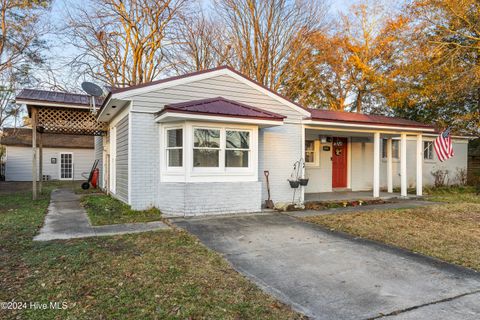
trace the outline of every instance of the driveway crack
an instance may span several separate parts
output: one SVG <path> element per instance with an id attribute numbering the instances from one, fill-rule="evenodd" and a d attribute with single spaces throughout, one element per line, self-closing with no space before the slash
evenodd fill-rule
<path id="1" fill-rule="evenodd" d="M 398 315 L 407 312 L 418 309 L 424 307 L 438 304 L 451 301 L 456 299 L 475 294 L 480 293 L 480 289 L 474 291 L 461 294 L 455 296 L 426 303 L 414 306 L 407 308 L 396 310 L 387 314 L 383 314 L 373 317 L 365 319 L 366 320 L 371 320 L 384 318 Z"/>

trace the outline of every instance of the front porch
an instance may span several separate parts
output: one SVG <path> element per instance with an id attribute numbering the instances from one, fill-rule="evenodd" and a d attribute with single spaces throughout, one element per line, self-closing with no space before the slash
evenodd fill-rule
<path id="1" fill-rule="evenodd" d="M 335 192 L 329 192 L 309 193 L 305 193 L 304 200 L 306 202 L 313 202 L 311 201 L 320 202 L 330 202 L 345 201 L 368 200 L 381 199 L 386 200 L 400 198 L 403 196 L 399 193 L 380 192 L 379 197 L 374 197 L 372 191 L 337 191 Z"/>
<path id="2" fill-rule="evenodd" d="M 333 124 L 312 122 L 304 126 L 305 156 L 305 165 L 304 176 L 310 180 L 304 191 L 304 201 L 327 201 L 362 200 L 404 198 L 408 197 L 407 190 L 410 186 L 416 188 L 416 196 L 422 196 L 423 179 L 424 145 L 423 132 L 431 129 L 402 126 L 387 126 L 347 124 L 337 123 Z M 399 188 L 401 193 L 393 193 L 394 188 Z"/>

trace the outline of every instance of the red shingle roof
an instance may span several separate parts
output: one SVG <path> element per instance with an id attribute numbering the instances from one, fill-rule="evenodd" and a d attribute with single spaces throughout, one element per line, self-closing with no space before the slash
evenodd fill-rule
<path id="1" fill-rule="evenodd" d="M 412 127 L 418 127 L 422 128 L 433 129 L 433 126 L 414 121 L 396 117 L 392 117 L 377 115 L 359 114 L 359 113 L 336 111 L 312 109 L 308 109 L 311 113 L 311 119 L 321 121 L 342 122 L 346 122 L 356 124 L 387 125 L 391 126 Z"/>
<path id="2" fill-rule="evenodd" d="M 40 102 L 45 102 L 58 103 L 68 105 L 74 105 L 89 106 L 90 104 L 89 96 L 85 94 L 79 94 L 60 92 L 42 90 L 32 89 L 23 89 L 16 97 L 17 100 L 35 101 Z M 96 98 L 96 105 L 100 106 L 103 102 L 103 98 Z"/>
<path id="3" fill-rule="evenodd" d="M 160 115 L 167 112 L 185 113 L 232 117 L 241 118 L 250 118 L 268 120 L 281 121 L 286 117 L 281 115 L 267 111 L 221 97 L 214 98 L 198 100 L 166 105 L 163 110 L 156 114 Z"/>

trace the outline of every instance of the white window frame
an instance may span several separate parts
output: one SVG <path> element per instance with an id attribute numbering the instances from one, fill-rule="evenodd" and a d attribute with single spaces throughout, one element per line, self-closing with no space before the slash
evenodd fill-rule
<path id="1" fill-rule="evenodd" d="M 174 126 L 172 127 L 168 127 L 164 128 L 164 147 L 165 145 L 164 159 L 166 166 L 167 170 L 173 171 L 182 170 L 182 172 L 185 165 L 185 130 L 183 126 Z M 169 147 L 168 144 L 168 132 L 172 130 L 178 130 L 178 129 L 182 130 L 182 146 L 180 147 Z M 170 166 L 169 163 L 169 150 L 179 150 L 181 149 L 182 151 L 182 166 Z"/>
<path id="2" fill-rule="evenodd" d="M 316 164 L 317 157 L 316 152 L 316 140 L 314 140 L 306 139 L 304 143 L 305 143 L 305 154 L 304 156 L 305 160 L 305 164 L 312 165 Z M 311 153 L 313 156 L 313 161 L 307 161 L 306 153 Z M 313 150 L 308 150 L 306 145 L 309 141 L 313 143 Z"/>
<path id="3" fill-rule="evenodd" d="M 74 156 L 73 152 L 59 152 L 59 158 L 58 156 L 59 162 L 58 160 L 59 167 L 58 165 L 59 175 L 59 180 L 66 181 L 71 180 L 75 180 L 74 161 Z M 72 174 L 72 178 L 62 178 L 61 174 L 62 162 L 62 156 L 63 154 L 67 154 L 71 155 L 72 166 L 71 169 Z"/>
<path id="4" fill-rule="evenodd" d="M 223 151 L 224 158 L 223 163 L 227 172 L 237 172 L 246 171 L 250 170 L 252 165 L 251 162 L 252 139 L 252 131 L 247 129 L 233 128 L 225 128 L 224 133 L 224 139 L 225 147 Z M 227 134 L 226 136 L 227 131 L 246 132 L 248 132 L 249 137 L 248 141 L 249 147 L 248 149 L 242 148 L 227 148 L 226 144 Z M 232 151 L 247 151 L 248 153 L 248 166 L 246 167 L 227 167 L 226 164 L 226 154 L 227 150 Z"/>
<path id="5" fill-rule="evenodd" d="M 191 151 L 190 155 L 192 166 L 192 172 L 222 172 L 222 164 L 225 160 L 225 156 L 221 153 L 225 148 L 225 133 L 222 129 L 218 127 L 200 126 L 193 126 L 191 133 Z M 194 147 L 195 139 L 195 130 L 214 130 L 219 131 L 219 148 L 205 147 Z M 219 166 L 217 167 L 194 167 L 194 150 L 218 150 L 219 154 L 218 156 Z"/>
<path id="6" fill-rule="evenodd" d="M 400 145 L 400 140 L 396 139 L 392 139 L 392 159 L 396 161 L 399 161 L 400 159 L 400 152 L 401 154 Z M 382 159 L 385 160 L 387 159 L 387 151 L 386 146 L 387 148 L 388 139 L 384 139 L 386 138 L 382 139 Z M 395 157 L 394 150 L 394 145 L 395 143 L 398 144 L 398 149 L 397 147 L 398 153 L 397 157 L 396 155 Z"/>
<path id="7" fill-rule="evenodd" d="M 434 149 L 433 144 L 434 142 L 430 140 L 424 140 L 423 143 L 423 158 L 426 162 L 427 161 L 433 162 L 435 158 L 434 157 Z M 425 152 L 427 148 L 430 148 L 431 146 L 431 153 L 430 151 L 431 157 L 432 158 L 426 158 L 425 156 Z M 426 147 L 427 143 L 429 145 Z"/>

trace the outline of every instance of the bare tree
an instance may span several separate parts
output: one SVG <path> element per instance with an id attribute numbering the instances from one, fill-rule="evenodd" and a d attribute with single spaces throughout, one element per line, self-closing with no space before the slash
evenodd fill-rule
<path id="1" fill-rule="evenodd" d="M 18 88 L 28 82 L 31 75 L 32 66 L 43 63 L 42 51 L 44 47 L 41 37 L 47 30 L 41 23 L 41 17 L 48 9 L 51 1 L 46 1 L 34 0 L 30 1 L 16 0 L 0 0 L 0 129 L 6 124 L 16 126 L 22 114 L 22 107 L 15 105 L 14 100 L 15 93 Z"/>
<path id="2" fill-rule="evenodd" d="M 80 52 L 71 64 L 81 74 L 85 73 L 101 82 L 112 86 L 131 85 L 152 81 L 168 66 L 168 48 L 174 44 L 174 30 L 178 24 L 180 10 L 186 5 L 186 0 L 90 0 L 88 5 L 83 4 L 74 10 L 69 12 L 68 25 L 67 29 L 72 43 Z"/>
<path id="3" fill-rule="evenodd" d="M 233 54 L 229 64 L 271 89 L 281 91 L 282 85 L 288 74 L 300 66 L 305 47 L 303 43 L 306 39 L 305 35 L 326 25 L 327 7 L 323 1 L 300 0 L 296 1 L 282 0 L 266 0 L 262 1 L 250 0 L 215 0 L 214 4 L 216 12 L 224 24 L 225 44 L 231 47 Z"/>
<path id="4" fill-rule="evenodd" d="M 224 28 L 221 22 L 206 16 L 204 12 L 200 6 L 194 6 L 191 14 L 182 16 L 181 23 L 177 31 L 175 53 L 173 57 L 174 60 L 172 64 L 178 73 L 184 73 L 203 70 L 227 64 L 232 58 L 232 53 L 231 46 L 226 44 L 223 32 Z"/>

